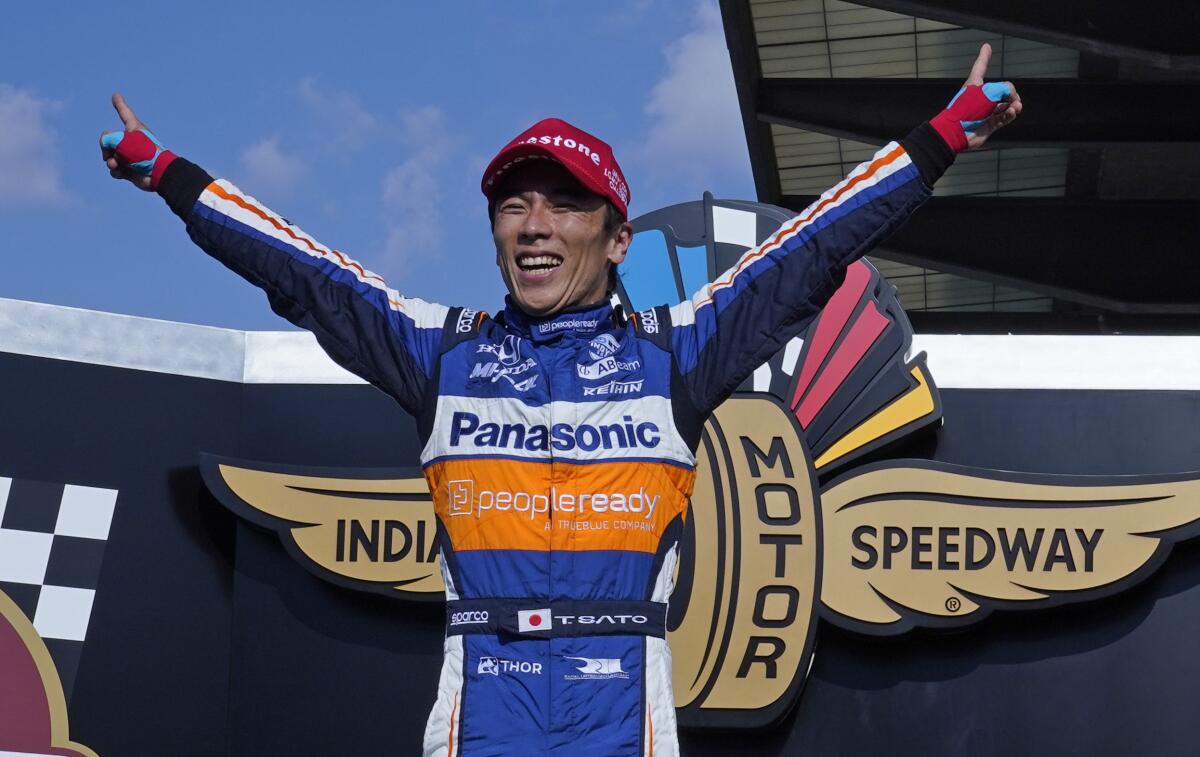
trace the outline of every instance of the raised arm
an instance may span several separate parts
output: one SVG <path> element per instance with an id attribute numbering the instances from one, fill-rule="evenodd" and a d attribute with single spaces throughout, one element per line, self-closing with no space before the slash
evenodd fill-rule
<path id="1" fill-rule="evenodd" d="M 679 371 L 698 409 L 706 413 L 716 407 L 756 368 L 802 330 L 817 315 L 842 282 L 847 265 L 867 253 L 903 223 L 930 195 L 934 184 L 952 162 L 957 152 L 982 145 L 995 130 L 1017 118 L 1022 106 L 1012 83 L 983 84 L 991 49 L 985 43 L 963 87 L 944 112 L 920 126 L 898 142 L 889 143 L 756 248 L 750 250 L 730 268 L 687 300 L 670 309 L 672 345 Z"/>
<path id="2" fill-rule="evenodd" d="M 320 344 L 338 363 L 395 397 L 407 411 L 417 414 L 442 343 L 443 329 L 449 317 L 471 317 L 470 313 L 402 296 L 382 279 L 341 252 L 325 246 L 230 183 L 214 179 L 200 167 L 167 151 L 117 93 L 112 102 L 122 120 L 123 130 L 101 135 L 101 152 L 114 178 L 127 180 L 145 191 L 156 191 L 184 221 L 189 235 L 198 246 L 265 292 L 274 311 L 295 324 L 314 333 Z"/>

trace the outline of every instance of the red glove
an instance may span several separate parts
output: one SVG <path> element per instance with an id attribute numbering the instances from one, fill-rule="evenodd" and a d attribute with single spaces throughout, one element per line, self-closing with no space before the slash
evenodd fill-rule
<path id="1" fill-rule="evenodd" d="M 177 156 L 165 148 L 152 133 L 144 129 L 132 131 L 111 132 L 102 136 L 101 143 L 104 148 L 112 151 L 119 165 L 135 173 L 150 177 L 150 189 L 155 190 L 166 168 Z"/>
<path id="2" fill-rule="evenodd" d="M 965 86 L 958 92 L 945 109 L 930 121 L 931 126 L 939 133 L 950 148 L 957 153 L 968 149 L 968 138 L 973 135 L 975 129 L 996 113 L 999 105 L 1012 95 L 1010 86 L 1004 82 L 989 82 L 982 86 L 976 85 Z"/>

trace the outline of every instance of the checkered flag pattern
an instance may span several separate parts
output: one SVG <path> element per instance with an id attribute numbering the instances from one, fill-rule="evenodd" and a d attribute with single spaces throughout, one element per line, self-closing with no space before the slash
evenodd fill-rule
<path id="1" fill-rule="evenodd" d="M 0 477 L 0 590 L 11 598 L 27 615 L 51 652 L 69 697 L 83 643 L 86 637 L 104 552 L 117 498 L 117 490 Z"/>

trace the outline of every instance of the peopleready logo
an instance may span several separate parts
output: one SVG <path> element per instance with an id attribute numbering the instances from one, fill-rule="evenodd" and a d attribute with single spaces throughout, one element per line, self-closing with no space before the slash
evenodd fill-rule
<path id="1" fill-rule="evenodd" d="M 624 513 L 639 514 L 647 521 L 651 520 L 661 495 L 647 493 L 644 486 L 633 492 L 566 493 L 558 491 L 557 487 L 551 486 L 548 492 L 531 492 L 507 490 L 481 489 L 476 491 L 476 481 L 468 479 L 447 482 L 449 516 L 474 516 L 479 519 L 486 512 L 515 512 L 526 516 L 531 520 L 549 513 Z M 577 528 L 582 528 L 586 521 L 573 524 Z M 598 525 L 608 526 L 607 522 Z"/>
<path id="2" fill-rule="evenodd" d="M 661 432 L 657 424 L 648 421 L 637 423 L 632 416 L 623 416 L 623 422 L 601 425 L 558 423 L 550 426 L 537 424 L 482 422 L 478 414 L 458 410 L 452 415 L 449 447 L 469 446 L 473 447 L 535 451 L 569 451 L 577 449 L 584 451 L 623 449 L 655 448 L 661 443 Z"/>
<path id="3" fill-rule="evenodd" d="M 538 324 L 538 329 L 540 333 L 545 334 L 570 329 L 588 331 L 594 331 L 597 327 L 599 323 L 598 319 L 575 318 L 564 318 L 546 322 L 542 322 Z"/>

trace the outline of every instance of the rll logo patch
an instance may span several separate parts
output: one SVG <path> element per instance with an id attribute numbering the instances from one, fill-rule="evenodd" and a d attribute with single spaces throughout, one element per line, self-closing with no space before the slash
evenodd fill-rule
<path id="1" fill-rule="evenodd" d="M 564 680 L 604 680 L 617 678 L 628 679 L 630 675 L 622 669 L 621 659 L 603 658 L 592 658 L 564 656 L 564 659 L 577 661 L 578 674 L 568 674 L 563 676 Z"/>

